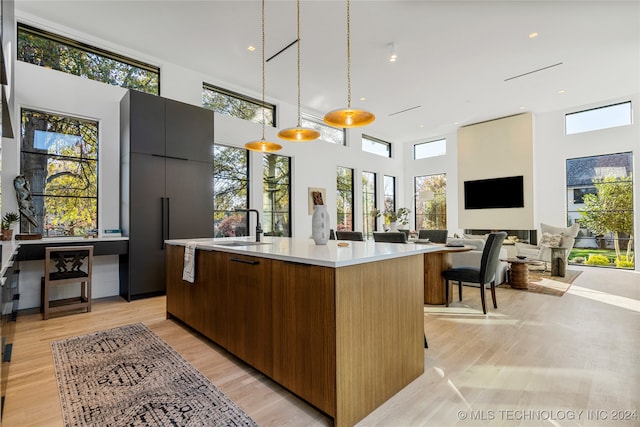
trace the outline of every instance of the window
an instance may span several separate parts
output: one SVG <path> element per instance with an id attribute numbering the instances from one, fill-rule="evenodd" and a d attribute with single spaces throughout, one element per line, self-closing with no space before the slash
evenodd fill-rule
<path id="1" fill-rule="evenodd" d="M 157 67 L 58 35 L 18 23 L 17 59 L 21 61 L 83 77 L 109 84 L 152 94 L 159 95 L 160 69 Z"/>
<path id="2" fill-rule="evenodd" d="M 334 127 L 322 123 L 320 119 L 312 118 L 311 116 L 307 116 L 303 115 L 301 119 L 301 126 L 306 127 L 319 131 L 321 135 L 320 139 L 334 144 L 341 145 L 346 145 L 345 129 L 334 128 Z"/>
<path id="3" fill-rule="evenodd" d="M 362 135 L 362 150 L 370 153 L 379 155 L 385 157 L 391 157 L 391 143 L 380 140 L 366 135 Z"/>
<path id="4" fill-rule="evenodd" d="M 32 195 L 32 204 L 36 226 L 32 225 L 24 214 L 21 216 L 20 231 L 41 233 L 43 237 L 82 236 L 98 229 L 97 215 L 98 209 L 98 178 L 97 174 L 98 160 L 98 122 L 31 110 L 23 109 L 21 113 L 21 172 L 29 183 Z"/>
<path id="5" fill-rule="evenodd" d="M 632 180 L 633 158 L 632 153 L 619 153 L 570 159 L 566 160 L 567 221 L 568 225 L 579 223 L 581 227 L 569 257 L 569 262 L 574 263 L 626 268 L 634 268 L 633 231 L 634 227 L 633 204 L 633 184 Z"/>
<path id="6" fill-rule="evenodd" d="M 415 217 L 416 229 L 447 229 L 446 204 L 446 174 L 435 174 L 437 175 L 420 176 L 414 178 L 415 203 L 416 207 Z"/>
<path id="7" fill-rule="evenodd" d="M 213 215 L 214 225 L 214 237 L 244 236 L 249 235 L 247 216 L 245 212 L 235 212 L 235 208 L 247 208 L 249 192 L 249 166 L 247 150 L 239 148 L 216 145 L 214 147 L 214 161 L 213 165 L 214 179 L 214 211 Z"/>
<path id="8" fill-rule="evenodd" d="M 631 101 L 587 110 L 568 114 L 565 115 L 565 130 L 567 135 L 603 129 L 620 126 L 629 125 L 632 123 L 632 118 Z"/>
<path id="9" fill-rule="evenodd" d="M 276 127 L 275 118 L 275 105 L 263 102 L 259 100 L 214 86 L 206 83 L 203 84 L 202 101 L 203 107 L 211 109 L 216 112 L 257 123 L 264 123 L 269 126 Z"/>
<path id="10" fill-rule="evenodd" d="M 353 231 L 353 208 L 354 192 L 353 169 L 342 167 L 337 167 L 337 197 L 336 201 L 337 209 L 337 215 L 336 226 L 338 231 Z"/>
<path id="11" fill-rule="evenodd" d="M 291 184 L 290 165 L 291 161 L 290 157 L 273 154 L 265 154 L 263 158 L 263 178 L 264 192 L 263 213 L 264 217 L 263 222 L 263 227 L 265 235 L 287 237 L 291 237 L 290 219 L 291 215 L 290 204 Z"/>
<path id="12" fill-rule="evenodd" d="M 446 154 L 446 139 L 437 140 L 414 145 L 414 160 L 422 159 L 432 157 L 441 156 Z"/>
<path id="13" fill-rule="evenodd" d="M 395 211 L 396 202 L 395 199 L 395 177 L 391 176 L 386 176 L 385 174 L 384 179 L 384 204 L 383 211 L 387 210 L 391 210 Z"/>
<path id="14" fill-rule="evenodd" d="M 370 214 L 376 207 L 376 190 L 377 192 L 376 173 L 363 171 L 362 176 L 363 208 L 363 234 L 368 237 L 372 236 L 374 231 L 377 231 L 376 226 L 377 222 L 375 217 Z"/>

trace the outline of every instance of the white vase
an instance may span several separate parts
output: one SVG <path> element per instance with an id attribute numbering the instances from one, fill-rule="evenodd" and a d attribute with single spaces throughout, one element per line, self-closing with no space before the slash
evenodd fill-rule
<path id="1" fill-rule="evenodd" d="M 387 231 L 393 232 L 397 232 L 398 230 L 397 226 L 397 222 L 393 221 L 394 222 L 390 222 L 389 226 L 389 230 Z"/>
<path id="2" fill-rule="evenodd" d="M 327 210 L 326 205 L 315 205 L 312 217 L 312 237 L 314 241 L 317 245 L 326 245 L 329 239 L 330 229 L 330 225 L 329 216 Z"/>

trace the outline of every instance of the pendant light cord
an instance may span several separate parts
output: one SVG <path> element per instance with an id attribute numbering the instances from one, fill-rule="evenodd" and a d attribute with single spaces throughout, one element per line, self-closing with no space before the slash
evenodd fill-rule
<path id="1" fill-rule="evenodd" d="M 261 60 L 262 70 L 262 140 L 265 141 L 265 129 L 266 125 L 265 108 L 265 81 L 266 83 L 265 74 L 265 0 L 262 0 L 261 19 L 261 28 L 262 56 Z"/>
<path id="2" fill-rule="evenodd" d="M 347 106 L 350 110 L 351 106 L 351 69 L 350 62 L 351 58 L 350 39 L 350 0 L 346 0 L 347 8 L 347 73 L 348 95 L 348 99 Z"/>
<path id="3" fill-rule="evenodd" d="M 297 87 L 298 91 L 297 96 L 297 104 L 298 110 L 297 119 L 297 124 L 298 128 L 301 128 L 301 62 L 300 58 L 301 54 L 300 42 L 300 0 L 297 0 Z"/>

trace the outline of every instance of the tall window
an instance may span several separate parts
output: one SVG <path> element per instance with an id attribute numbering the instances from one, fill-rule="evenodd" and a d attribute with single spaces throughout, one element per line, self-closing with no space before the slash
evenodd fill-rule
<path id="1" fill-rule="evenodd" d="M 446 139 L 442 139 L 438 140 L 432 141 L 417 144 L 414 145 L 414 158 L 415 160 L 426 158 L 440 156 L 446 154 Z"/>
<path id="2" fill-rule="evenodd" d="M 17 51 L 17 59 L 21 61 L 98 81 L 109 84 L 152 94 L 159 95 L 160 91 L 160 68 L 52 33 L 19 23 L 18 28 Z"/>
<path id="3" fill-rule="evenodd" d="M 353 208 L 354 192 L 353 169 L 342 167 L 337 167 L 337 197 L 336 201 L 337 207 L 337 219 L 336 224 L 337 230 L 343 231 L 353 231 Z"/>
<path id="4" fill-rule="evenodd" d="M 633 204 L 633 183 L 632 179 L 633 157 L 631 152 L 567 159 L 566 163 L 567 183 L 567 219 L 568 225 L 578 222 L 581 227 L 568 260 L 573 263 L 582 263 L 599 266 L 614 266 L 624 268 L 634 268 L 633 231 L 634 227 Z"/>
<path id="5" fill-rule="evenodd" d="M 44 237 L 81 236 L 98 229 L 97 215 L 98 207 L 98 178 L 97 174 L 98 160 L 98 122 L 32 110 L 22 109 L 21 114 L 21 172 L 29 184 L 32 195 L 32 202 L 24 202 L 32 209 L 35 225 L 29 221 L 27 215 L 21 214 L 20 231 L 41 233 Z"/>
<path id="6" fill-rule="evenodd" d="M 375 173 L 363 171 L 362 176 L 363 207 L 363 234 L 366 236 L 372 236 L 374 231 L 376 231 L 376 218 L 371 215 L 371 213 L 376 207 L 376 192 L 377 190 L 376 177 Z"/>
<path id="7" fill-rule="evenodd" d="M 341 145 L 346 145 L 345 129 L 334 128 L 334 127 L 324 124 L 321 119 L 317 119 L 313 117 L 307 115 L 303 115 L 301 119 L 301 126 L 311 128 L 316 130 L 321 133 L 320 139 L 324 141 L 330 142 L 334 144 Z"/>
<path id="8" fill-rule="evenodd" d="M 235 208 L 247 208 L 249 192 L 249 163 L 247 150 L 239 148 L 216 145 L 214 147 L 214 161 L 213 165 L 214 179 L 214 237 L 246 236 L 250 234 L 248 229 L 247 214 L 240 212 L 235 212 Z"/>
<path id="9" fill-rule="evenodd" d="M 202 102 L 203 107 L 211 109 L 217 113 L 228 115 L 257 123 L 264 123 L 269 126 L 276 126 L 275 119 L 275 105 L 263 102 L 259 100 L 234 92 L 205 83 L 203 83 Z"/>
<path id="10" fill-rule="evenodd" d="M 384 203 L 383 210 L 390 210 L 395 211 L 396 201 L 396 181 L 395 177 L 391 176 L 386 176 L 385 174 L 384 179 Z"/>
<path id="11" fill-rule="evenodd" d="M 438 174 L 434 175 L 414 177 L 415 205 L 416 205 L 415 216 L 416 229 L 447 229 L 446 206 L 446 174 Z"/>
<path id="12" fill-rule="evenodd" d="M 291 218 L 290 201 L 291 186 L 290 165 L 291 161 L 290 157 L 273 154 L 265 154 L 263 158 L 263 179 L 264 191 L 263 212 L 264 216 L 263 225 L 265 235 L 287 237 L 291 237 L 290 216 Z"/>
<path id="13" fill-rule="evenodd" d="M 362 150 L 367 152 L 390 158 L 392 154 L 391 151 L 391 143 L 383 141 L 382 140 L 365 135 L 362 135 Z"/>

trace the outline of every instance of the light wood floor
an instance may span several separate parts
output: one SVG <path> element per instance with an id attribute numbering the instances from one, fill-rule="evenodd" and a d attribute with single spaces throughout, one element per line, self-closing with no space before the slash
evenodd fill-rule
<path id="1" fill-rule="evenodd" d="M 425 373 L 360 422 L 357 426 L 584 426 L 640 426 L 640 273 L 586 268 L 563 298 L 498 288 L 498 310 L 491 308 L 487 316 L 482 315 L 478 288 L 464 288 L 463 302 L 449 307 L 425 306 L 425 327 L 430 347 L 425 352 Z M 60 426 L 62 418 L 49 341 L 142 321 L 208 377 L 262 426 L 331 426 L 328 418 L 216 346 L 172 320 L 165 320 L 165 299 L 160 297 L 128 303 L 119 299 L 99 300 L 94 303 L 93 312 L 60 317 L 42 321 L 39 314 L 20 314 L 17 323 L 3 421 L 3 427 Z M 632 417 L 635 409 L 635 420 L 621 421 L 612 419 L 618 415 Z"/>

